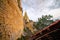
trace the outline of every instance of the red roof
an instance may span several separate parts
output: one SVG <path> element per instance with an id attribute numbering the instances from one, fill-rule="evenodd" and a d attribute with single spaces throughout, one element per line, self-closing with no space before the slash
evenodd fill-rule
<path id="1" fill-rule="evenodd" d="M 50 25 L 37 32 L 37 33 L 30 37 L 32 37 L 32 38 L 36 36 L 37 36 L 37 34 L 41 33 L 46 30 L 50 30 L 52 27 L 52 30 L 51 31 L 55 29 L 60 28 L 60 20 L 58 20 L 54 22 Z M 59 25 L 58 26 L 58 24 L 59 24 Z M 58 27 L 55 27 L 56 26 Z"/>

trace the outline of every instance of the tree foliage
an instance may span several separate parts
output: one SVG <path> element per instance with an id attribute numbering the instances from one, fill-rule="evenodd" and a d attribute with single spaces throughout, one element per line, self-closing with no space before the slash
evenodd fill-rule
<path id="1" fill-rule="evenodd" d="M 34 26 L 35 26 L 37 30 L 43 29 L 45 27 L 49 25 L 53 22 L 52 17 L 54 16 L 48 15 L 44 15 L 46 16 L 42 16 L 40 19 L 39 17 L 37 22 L 35 22 Z"/>

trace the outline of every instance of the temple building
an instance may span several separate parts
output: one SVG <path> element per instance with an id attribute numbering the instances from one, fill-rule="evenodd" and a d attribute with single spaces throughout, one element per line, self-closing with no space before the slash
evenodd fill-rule
<path id="1" fill-rule="evenodd" d="M 37 32 L 33 35 L 31 36 L 29 40 L 60 40 L 60 20 L 58 20 L 54 22 L 50 25 Z"/>
<path id="2" fill-rule="evenodd" d="M 25 12 L 24 15 L 23 20 L 24 18 L 24 27 L 29 29 L 32 33 L 34 33 L 34 29 L 35 29 L 33 25 L 35 23 L 31 20 L 30 20 L 27 14 L 27 12 Z"/>

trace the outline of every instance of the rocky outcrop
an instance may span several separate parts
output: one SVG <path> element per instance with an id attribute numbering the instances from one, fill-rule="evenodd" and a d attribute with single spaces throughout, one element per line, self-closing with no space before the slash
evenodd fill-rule
<path id="1" fill-rule="evenodd" d="M 19 9 L 17 0 L 0 0 L 0 40 L 15 40 L 19 37 L 20 37 L 23 32 L 24 27 L 23 26 L 23 18 L 21 9 Z"/>

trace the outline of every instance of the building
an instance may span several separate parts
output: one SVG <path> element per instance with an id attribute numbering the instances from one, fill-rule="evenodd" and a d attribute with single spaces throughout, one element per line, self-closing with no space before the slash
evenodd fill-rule
<path id="1" fill-rule="evenodd" d="M 59 20 L 57 21 L 56 21 L 50 25 L 37 32 L 37 33 L 31 36 L 29 40 L 60 40 L 60 20 Z"/>
<path id="2" fill-rule="evenodd" d="M 35 23 L 31 20 L 30 20 L 27 14 L 27 13 L 26 11 L 23 18 L 24 20 L 24 27 L 29 29 L 32 33 L 34 33 L 34 29 L 35 29 L 33 25 Z M 29 33 L 28 32 L 28 34 L 29 34 Z"/>

